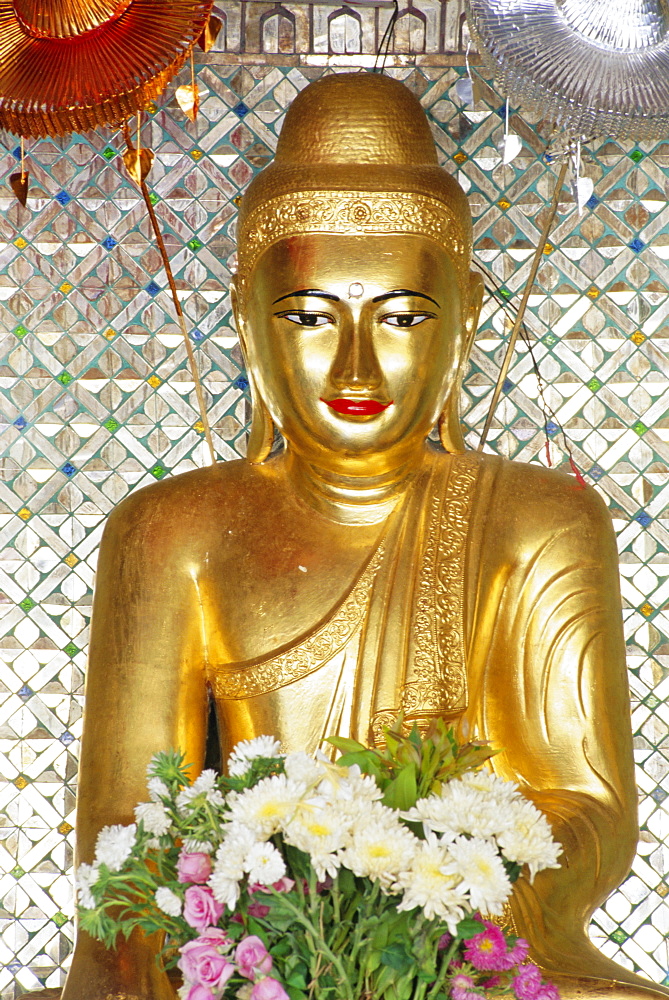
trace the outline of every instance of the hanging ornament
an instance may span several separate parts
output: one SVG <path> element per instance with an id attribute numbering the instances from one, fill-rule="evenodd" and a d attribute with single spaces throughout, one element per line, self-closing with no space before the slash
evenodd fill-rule
<path id="1" fill-rule="evenodd" d="M 22 206 L 26 207 L 28 191 L 29 174 L 25 167 L 25 157 L 24 138 L 21 136 L 21 168 L 19 172 L 11 174 L 9 179 L 11 187 L 17 199 Z"/>
<path id="2" fill-rule="evenodd" d="M 196 120 L 200 104 L 199 89 L 195 77 L 194 60 L 192 48 L 190 55 L 191 77 L 191 83 L 188 85 L 182 85 L 176 88 L 175 97 L 181 109 L 188 118 L 193 122 Z"/>
<path id="3" fill-rule="evenodd" d="M 509 102 L 507 98 L 505 108 L 505 123 L 504 136 L 497 146 L 502 155 L 502 163 L 506 165 L 512 162 L 522 149 L 522 141 L 517 134 L 509 132 Z"/>
<path id="4" fill-rule="evenodd" d="M 212 49 L 223 26 L 221 19 L 213 15 L 210 15 L 198 40 L 198 44 L 204 53 L 208 53 Z"/>
<path id="5" fill-rule="evenodd" d="M 581 142 L 577 141 L 574 162 L 574 178 L 571 186 L 572 190 L 572 194 L 576 203 L 579 216 L 582 215 L 584 207 L 594 191 L 594 183 L 592 178 L 581 176 Z"/>
<path id="6" fill-rule="evenodd" d="M 100 125 L 119 125 L 138 110 L 144 109 L 158 96 L 175 73 L 181 68 L 191 49 L 202 34 L 212 7 L 212 0 L 100 0 L 15 0 L 0 3 L 0 127 L 16 134 L 38 138 L 86 131 Z"/>
<path id="7" fill-rule="evenodd" d="M 467 75 L 458 79 L 455 86 L 456 93 L 459 99 L 469 108 L 473 110 L 475 106 L 481 98 L 481 88 L 479 80 L 473 76 L 469 61 L 469 55 L 471 47 L 471 40 L 468 44 L 465 56 L 466 71 Z"/>
<path id="8" fill-rule="evenodd" d="M 127 171 L 133 181 L 139 186 L 144 182 L 150 171 L 154 162 L 155 154 L 150 148 L 142 148 L 141 143 L 141 125 L 140 114 L 138 111 L 137 116 L 137 146 L 133 147 L 129 139 L 129 132 L 127 138 L 127 149 L 122 157 Z"/>

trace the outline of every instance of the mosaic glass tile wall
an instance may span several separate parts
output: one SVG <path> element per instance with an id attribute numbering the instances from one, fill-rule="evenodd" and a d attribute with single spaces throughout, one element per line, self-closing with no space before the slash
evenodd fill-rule
<path id="1" fill-rule="evenodd" d="M 208 461 L 185 353 L 140 197 L 122 170 L 118 132 L 43 142 L 29 149 L 30 189 L 27 209 L 14 201 L 6 179 L 17 168 L 16 141 L 8 137 L 0 155 L 0 386 L 2 393 L 0 503 L 0 989 L 3 995 L 61 983 L 71 948 L 73 815 L 88 624 L 97 548 L 107 512 L 133 489 Z M 566 189 L 526 320 L 548 407 L 548 451 L 555 466 L 565 463 L 563 428 L 576 464 L 607 500 L 618 532 L 642 826 L 638 857 L 625 884 L 596 915 L 591 936 L 607 955 L 661 983 L 668 973 L 669 820 L 664 802 L 669 795 L 669 514 L 669 325 L 668 144 L 634 147 L 606 142 L 584 152 L 584 170 L 596 186 L 581 216 Z M 147 117 L 143 138 L 157 153 L 149 180 L 208 395 L 216 448 L 221 460 L 243 457 L 249 416 L 248 387 L 230 314 L 227 284 L 234 261 L 235 199 L 272 154 L 284 111 L 295 93 L 326 69 L 290 56 L 296 22 L 305 10 L 294 6 L 293 29 L 262 22 L 264 57 L 246 62 L 214 53 L 198 71 L 204 99 L 198 123 L 188 123 L 168 93 L 161 109 Z M 520 156 L 504 167 L 496 146 L 503 132 L 503 103 L 488 87 L 476 109 L 465 109 L 453 86 L 464 70 L 416 59 L 390 60 L 391 72 L 416 91 L 430 115 L 444 162 L 468 191 L 475 222 L 475 253 L 500 290 L 488 299 L 462 402 L 469 443 L 475 446 L 502 354 L 509 304 L 519 299 L 557 170 L 545 160 L 543 126 L 511 114 L 511 126 L 524 140 Z M 517 461 L 547 462 L 544 420 L 531 355 L 522 343 L 509 373 L 490 441 L 491 448 Z M 349 64 L 364 65 L 376 39 L 324 21 L 330 51 L 348 53 Z M 406 32 L 417 51 L 444 52 L 429 16 Z M 228 21 L 228 47 L 240 48 L 239 21 Z"/>

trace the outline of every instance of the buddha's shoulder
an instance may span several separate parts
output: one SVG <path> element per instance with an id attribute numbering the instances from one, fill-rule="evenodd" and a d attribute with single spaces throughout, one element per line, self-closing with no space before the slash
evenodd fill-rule
<path id="1" fill-rule="evenodd" d="M 462 461 L 476 472 L 475 502 L 488 525 L 491 530 L 513 534 L 516 539 L 525 536 L 544 536 L 558 532 L 573 532 L 584 536 L 592 533 L 612 536 L 613 532 L 611 518 L 606 504 L 594 488 L 577 479 L 575 475 L 556 469 L 548 469 L 540 465 L 511 461 L 494 456 L 468 453 Z"/>
<path id="2" fill-rule="evenodd" d="M 179 534 L 190 538 L 196 524 L 200 535 L 206 526 L 219 533 L 232 522 L 238 524 L 258 513 L 258 505 L 264 495 L 268 504 L 274 489 L 272 477 L 266 475 L 262 469 L 242 460 L 234 460 L 181 473 L 135 491 L 114 508 L 108 519 L 110 531 L 154 535 L 166 532 L 173 538 Z"/>

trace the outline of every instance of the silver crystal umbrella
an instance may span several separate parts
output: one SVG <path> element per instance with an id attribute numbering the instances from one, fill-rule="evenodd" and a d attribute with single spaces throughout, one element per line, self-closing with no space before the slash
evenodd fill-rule
<path id="1" fill-rule="evenodd" d="M 494 74 L 497 87 L 511 102 L 538 112 L 574 136 L 628 138 L 636 140 L 665 138 L 669 133 L 669 8 L 666 0 L 466 0 L 469 26 L 484 63 Z"/>

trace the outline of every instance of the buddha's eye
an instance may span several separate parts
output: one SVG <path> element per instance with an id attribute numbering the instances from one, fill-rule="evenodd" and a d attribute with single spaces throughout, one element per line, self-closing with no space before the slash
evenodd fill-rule
<path id="1" fill-rule="evenodd" d="M 288 321 L 301 326 L 310 327 L 325 326 L 333 323 L 333 319 L 330 315 L 321 313 L 301 311 L 285 312 L 277 314 L 280 318 L 288 319 Z"/>
<path id="2" fill-rule="evenodd" d="M 392 326 L 405 328 L 416 326 L 430 318 L 434 318 L 432 313 L 397 313 L 386 315 L 381 317 L 381 322 Z"/>

